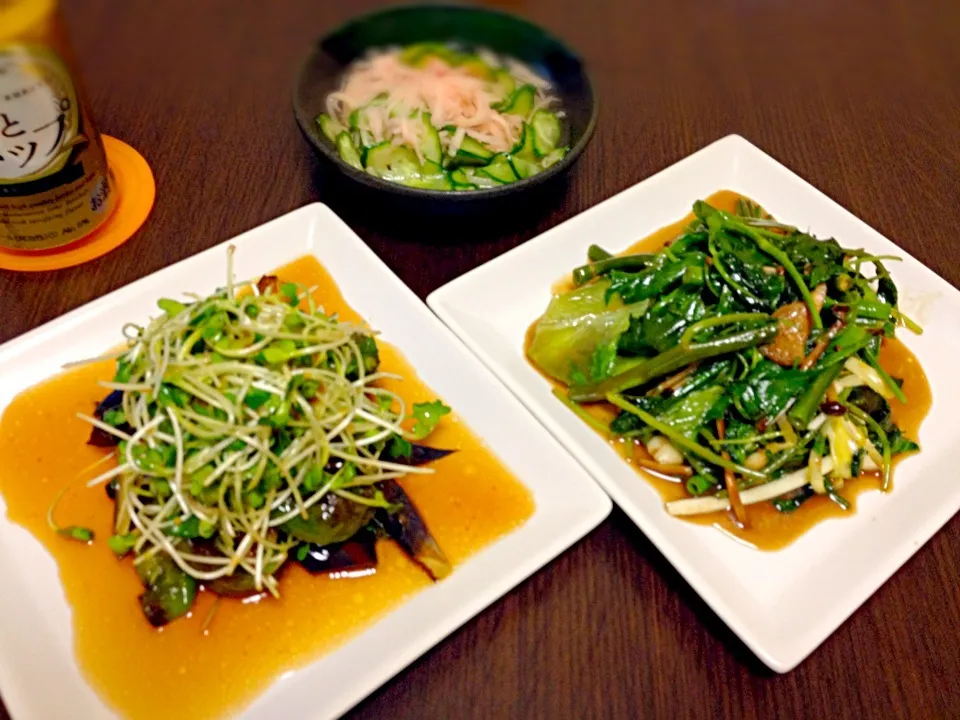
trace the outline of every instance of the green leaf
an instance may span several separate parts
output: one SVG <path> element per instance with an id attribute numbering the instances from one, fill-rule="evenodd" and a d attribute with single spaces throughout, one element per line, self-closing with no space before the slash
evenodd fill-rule
<path id="1" fill-rule="evenodd" d="M 89 528 L 78 526 L 70 526 L 66 527 L 60 528 L 57 531 L 61 536 L 84 543 L 91 543 L 94 539 L 94 532 Z"/>
<path id="2" fill-rule="evenodd" d="M 894 426 L 892 430 L 888 431 L 888 438 L 891 448 L 891 455 L 895 455 L 916 452 L 920 450 L 919 444 L 905 437 L 900 429 Z"/>
<path id="3" fill-rule="evenodd" d="M 639 417 L 629 412 L 621 412 L 611 423 L 610 428 L 611 432 L 621 435 L 638 431 L 645 427 Z M 623 396 L 632 404 L 650 414 L 656 416 L 664 409 L 666 402 L 664 398 L 657 396 Z"/>
<path id="4" fill-rule="evenodd" d="M 580 385 L 589 383 L 589 379 L 585 373 L 571 361 L 568 376 L 571 383 L 576 385 Z"/>
<path id="5" fill-rule="evenodd" d="M 266 347 L 261 353 L 264 360 L 269 364 L 281 364 L 286 362 L 291 358 L 291 351 L 273 347 Z"/>
<path id="6" fill-rule="evenodd" d="M 296 307 L 299 303 L 299 289 L 296 283 L 289 282 L 291 283 L 285 283 L 281 288 L 281 293 L 284 295 L 288 302 L 292 307 Z"/>
<path id="7" fill-rule="evenodd" d="M 750 438 L 760 435 L 753 424 L 742 422 L 732 417 L 727 423 L 725 437 L 726 442 L 722 448 L 730 453 L 731 458 L 739 464 L 743 464 L 747 456 L 760 447 L 762 440 L 750 442 Z"/>
<path id="8" fill-rule="evenodd" d="M 744 380 L 734 384 L 730 391 L 734 403 L 745 419 L 752 421 L 762 418 L 772 419 L 785 409 L 793 399 L 799 397 L 812 381 L 816 373 L 786 368 L 764 359 L 754 367 Z"/>
<path id="9" fill-rule="evenodd" d="M 658 301 L 641 317 L 631 317 L 628 326 L 618 342 L 618 349 L 623 354 L 633 356 L 660 353 L 675 347 L 686 328 L 706 315 L 707 311 L 699 290 L 679 288 Z"/>
<path id="10" fill-rule="evenodd" d="M 590 370 L 590 377 L 592 381 L 597 382 L 603 380 L 612 375 L 613 370 L 617 355 L 617 346 L 616 342 L 611 342 L 597 347 L 591 357 Z"/>
<path id="11" fill-rule="evenodd" d="M 307 472 L 302 481 L 302 485 L 309 493 L 313 493 L 321 487 L 325 478 L 325 474 L 323 468 L 319 465 L 314 464 Z"/>
<path id="12" fill-rule="evenodd" d="M 611 287 L 609 280 L 604 279 L 553 297 L 543 316 L 538 320 L 534 329 L 529 350 L 529 357 L 544 373 L 567 384 L 572 380 L 571 372 L 573 368 L 589 371 L 592 356 L 598 347 L 617 340 L 629 327 L 632 314 L 641 314 L 648 304 L 642 303 L 634 306 L 624 305 L 618 295 L 606 303 L 607 290 Z"/>
<path id="13" fill-rule="evenodd" d="M 410 458 L 412 454 L 412 444 L 404 438 L 398 435 L 394 435 L 390 441 L 389 452 L 392 457 L 397 458 Z"/>
<path id="14" fill-rule="evenodd" d="M 109 547 L 118 557 L 122 557 L 132 550 L 139 539 L 139 535 L 135 531 L 127 534 L 116 534 L 110 537 L 107 542 Z"/>
<path id="15" fill-rule="evenodd" d="M 255 490 L 246 493 L 246 502 L 254 509 L 259 509 L 263 507 L 265 503 L 265 499 L 262 493 Z"/>
<path id="16" fill-rule="evenodd" d="M 301 382 L 299 389 L 301 395 L 307 399 L 313 399 L 318 395 L 320 388 L 320 382 L 313 380 L 305 380 Z M 392 402 L 392 399 L 386 398 Z"/>
<path id="17" fill-rule="evenodd" d="M 118 362 L 117 369 L 114 378 L 114 382 L 121 383 L 125 383 L 129 382 L 132 376 L 133 368 L 132 364 L 125 360 L 120 359 Z"/>
<path id="18" fill-rule="evenodd" d="M 284 319 L 284 326 L 291 331 L 297 331 L 302 329 L 305 327 L 305 323 L 302 317 L 296 312 L 292 311 L 286 315 Z"/>
<path id="19" fill-rule="evenodd" d="M 160 309 L 166 313 L 168 317 L 173 317 L 184 311 L 188 307 L 185 304 L 175 300 L 167 298 L 161 298 L 157 303 Z"/>
<path id="20" fill-rule="evenodd" d="M 442 417 L 450 413 L 451 409 L 445 405 L 439 399 L 432 402 L 418 403 L 413 405 L 411 417 L 415 420 L 412 432 L 414 439 L 420 440 L 431 434 Z"/>
<path id="21" fill-rule="evenodd" d="M 127 422 L 126 417 L 122 409 L 118 408 L 112 408 L 105 411 L 102 417 L 102 421 L 114 427 L 119 427 L 123 425 Z"/>
<path id="22" fill-rule="evenodd" d="M 697 435 L 700 429 L 709 418 L 716 405 L 721 402 L 724 392 L 723 387 L 714 386 L 709 388 L 691 393 L 669 404 L 666 409 L 658 415 L 658 419 L 667 424 L 680 433 L 688 437 L 693 438 Z"/>
<path id="23" fill-rule="evenodd" d="M 664 262 L 665 256 L 658 256 L 658 262 L 653 266 L 636 273 L 613 270 L 608 274 L 611 282 L 607 295 L 608 300 L 613 294 L 618 294 L 626 304 L 630 304 L 659 296 L 666 292 L 673 286 L 683 281 L 688 270 L 695 268 L 702 270 L 706 257 L 703 253 L 696 252 L 685 255 L 682 261 Z"/>
<path id="24" fill-rule="evenodd" d="M 719 258 L 735 289 L 742 288 L 765 303 L 771 308 L 778 306 L 788 285 L 783 275 L 770 273 L 764 269 L 778 265 L 775 261 L 759 249 L 754 241 L 726 232 L 718 232 L 712 236 Z"/>
<path id="25" fill-rule="evenodd" d="M 191 397 L 189 393 L 178 387 L 169 383 L 163 383 L 160 388 L 158 395 L 158 401 L 161 406 L 167 406 L 174 405 L 181 408 L 186 407 L 190 401 Z"/>
<path id="26" fill-rule="evenodd" d="M 189 516 L 186 520 L 180 521 L 175 521 L 169 529 L 169 533 L 174 536 L 189 539 L 193 539 L 200 536 L 200 520 L 195 516 Z"/>
<path id="27" fill-rule="evenodd" d="M 244 398 L 244 404 L 248 407 L 254 410 L 257 410 L 261 407 L 275 395 L 267 391 L 253 388 L 249 390 Z"/>
<path id="28" fill-rule="evenodd" d="M 376 371 L 379 366 L 379 351 L 374 336 L 359 333 L 354 333 L 352 339 L 356 344 L 363 362 L 365 374 L 370 374 Z M 351 380 L 355 379 L 359 376 L 358 369 L 358 362 L 356 357 L 352 357 L 348 366 L 345 372 L 346 377 Z"/>

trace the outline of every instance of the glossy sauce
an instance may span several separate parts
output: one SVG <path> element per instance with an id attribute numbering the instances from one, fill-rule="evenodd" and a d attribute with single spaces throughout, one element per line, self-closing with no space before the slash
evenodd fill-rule
<path id="1" fill-rule="evenodd" d="M 812 496 L 793 513 L 781 513 L 768 501 L 747 506 L 749 528 L 738 527 L 729 513 L 718 512 L 694 516 L 683 516 L 676 519 L 703 525 L 709 525 L 757 549 L 770 551 L 786 547 L 814 525 L 828 518 L 849 516 L 856 509 L 856 498 L 867 490 L 880 490 L 881 480 L 877 473 L 866 473 L 853 480 L 847 480 L 840 494 L 850 502 L 851 510 L 844 511 L 826 496 Z M 919 435 L 919 428 L 932 403 L 930 386 L 919 362 L 909 349 L 898 339 L 884 339 L 879 357 L 880 364 L 891 376 L 904 379 L 903 390 L 909 402 L 906 406 L 895 399 L 890 401 L 892 418 L 908 438 L 916 440 Z M 636 464 L 634 458 L 651 459 L 641 442 L 607 435 L 608 442 L 657 490 L 665 502 L 689 497 L 681 481 L 647 471 Z M 621 255 L 655 252 L 684 233 L 685 228 L 696 218 L 692 213 L 677 222 L 662 228 L 625 249 Z M 741 195 L 725 190 L 709 196 L 707 202 L 722 210 L 733 212 Z M 607 404 L 585 405 L 590 414 L 607 424 L 614 418 L 616 413 Z M 573 288 L 572 279 L 568 276 L 554 284 L 553 293 L 561 293 Z M 527 332 L 526 347 L 531 343 L 536 321 Z M 560 384 L 547 377 L 555 386 Z"/>
<path id="2" fill-rule="evenodd" d="M 249 602 L 221 599 L 206 634 L 202 628 L 216 598 L 201 592 L 191 615 L 156 631 L 145 621 L 137 599 L 142 590 L 130 560 L 117 561 L 104 541 L 111 535 L 113 506 L 102 486 L 87 490 L 84 481 L 110 466 L 88 467 L 105 456 L 103 450 L 86 445 L 90 426 L 75 417 L 76 412 L 90 413 L 106 392 L 95 383 L 113 377 L 113 364 L 108 362 L 77 368 L 24 392 L 9 406 L 0 423 L 0 488 L 11 520 L 31 531 L 57 561 L 64 590 L 73 612 L 74 642 L 81 669 L 107 703 L 129 718 L 214 718 L 242 708 L 281 674 L 296 669 L 329 652 L 431 582 L 390 540 L 377 543 L 379 563 L 376 574 L 347 580 L 311 575 L 291 562 L 280 582 L 281 598 Z M 533 514 L 534 504 L 530 494 L 454 413 L 442 419 L 429 444 L 459 451 L 434 465 L 435 474 L 402 482 L 443 550 L 455 566 L 497 538 L 518 528 Z M 307 256 L 275 272 L 282 280 L 320 287 L 315 296 L 328 313 L 338 313 L 343 321 L 362 322 L 317 260 Z M 382 369 L 404 376 L 405 380 L 390 382 L 409 404 L 436 399 L 397 350 L 379 340 Z M 72 487 L 56 508 L 60 525 L 79 525 L 93 528 L 97 541 L 89 546 L 61 538 L 46 526 L 46 511 L 60 490 L 68 483 Z M 318 688 L 317 703 L 323 704 L 322 689 Z"/>

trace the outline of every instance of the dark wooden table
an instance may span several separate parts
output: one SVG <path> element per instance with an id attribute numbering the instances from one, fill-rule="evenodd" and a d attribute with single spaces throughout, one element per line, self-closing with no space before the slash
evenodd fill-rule
<path id="1" fill-rule="evenodd" d="M 596 77 L 602 108 L 598 131 L 559 203 L 546 214 L 465 232 L 444 222 L 395 227 L 342 199 L 335 186 L 316 184 L 310 154 L 293 120 L 289 93 L 301 54 L 314 36 L 377 2 L 217 0 L 73 0 L 64 8 L 101 129 L 136 146 L 152 164 L 158 183 L 157 205 L 137 239 L 86 267 L 42 275 L 0 274 L 0 340 L 7 340 L 120 286 L 311 201 L 327 201 L 421 297 L 475 266 L 592 206 L 729 132 L 741 133 L 923 261 L 955 285 L 960 285 L 960 8 L 956 0 L 591 0 L 516 0 L 499 3 L 553 30 L 580 50 Z M 799 668 L 784 677 L 770 673 L 725 628 L 624 515 L 617 510 L 597 531 L 418 661 L 357 708 L 356 718 L 790 717 L 960 718 L 960 518 L 951 522 Z"/>

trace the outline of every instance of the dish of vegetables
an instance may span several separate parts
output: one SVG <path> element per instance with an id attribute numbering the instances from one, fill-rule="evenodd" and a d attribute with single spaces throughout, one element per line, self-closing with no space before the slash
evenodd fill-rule
<path id="1" fill-rule="evenodd" d="M 326 110 L 315 119 L 321 131 L 334 144 L 341 159 L 353 167 L 381 179 L 420 189 L 447 191 L 466 191 L 496 187 L 528 178 L 559 162 L 568 152 L 563 110 L 548 81 L 520 62 L 482 50 L 469 51 L 441 43 L 423 43 L 379 51 L 353 63 L 346 71 L 340 89 L 326 98 Z"/>
<path id="2" fill-rule="evenodd" d="M 750 526 L 750 505 L 770 502 L 782 514 L 800 510 L 807 499 L 821 494 L 847 510 L 846 488 L 864 473 L 878 476 L 882 490 L 890 490 L 894 460 L 920 449 L 891 419 L 891 403 L 909 404 L 900 378 L 890 376 L 879 360 L 882 348 L 902 327 L 919 334 L 922 330 L 898 308 L 898 290 L 885 264 L 893 259 L 845 247 L 776 221 L 756 204 L 742 198 L 731 213 L 700 200 L 693 205 L 694 221 L 676 238 L 657 251 L 614 256 L 595 245 L 589 249 L 589 262 L 572 271 L 572 288 L 556 295 L 530 331 L 527 358 L 558 384 L 554 394 L 604 436 L 633 446 L 636 465 L 683 484 L 687 496 L 666 503 L 670 515 L 687 516 L 730 511 L 738 526 Z"/>
<path id="3" fill-rule="evenodd" d="M 144 327 L 129 324 L 123 329 L 129 345 L 116 357 L 116 376 L 106 386 L 111 392 L 87 419 L 93 426 L 89 444 L 116 447 L 117 465 L 90 482 L 103 485 L 115 504 L 114 533 L 107 543 L 120 558 L 130 553 L 145 590 L 139 600 L 150 624 L 160 627 L 188 613 L 201 586 L 221 596 L 281 595 L 283 568 L 294 562 L 315 573 L 364 574 L 376 566 L 375 539 L 390 537 L 435 580 L 445 577 L 452 568 L 398 479 L 411 474 L 433 472 L 424 466 L 450 453 L 421 443 L 450 410 L 440 400 L 407 406 L 398 394 L 381 386 L 377 340 L 368 328 L 339 321 L 317 307 L 309 289 L 267 275 L 255 283 L 233 283 L 207 297 L 194 296 L 191 301 L 160 300 L 161 314 Z M 93 538 L 83 527 L 67 527 L 59 532 L 83 542 Z M 411 431 L 400 426 L 406 419 L 414 421 Z"/>

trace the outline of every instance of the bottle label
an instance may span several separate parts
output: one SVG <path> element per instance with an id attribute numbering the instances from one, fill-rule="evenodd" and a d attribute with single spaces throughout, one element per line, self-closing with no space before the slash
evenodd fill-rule
<path id="1" fill-rule="evenodd" d="M 41 249 L 62 245 L 88 234 L 102 223 L 113 207 L 112 185 L 99 135 L 89 126 L 68 69 L 59 57 L 48 48 L 18 43 L 0 45 L 0 245 L 16 249 Z"/>

